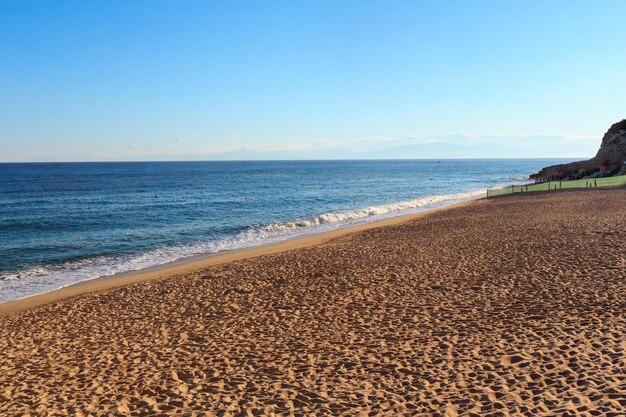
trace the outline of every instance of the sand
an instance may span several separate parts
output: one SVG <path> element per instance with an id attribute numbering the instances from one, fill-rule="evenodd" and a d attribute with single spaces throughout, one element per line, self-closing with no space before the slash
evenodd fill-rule
<path id="1" fill-rule="evenodd" d="M 626 415 L 626 190 L 597 190 L 528 194 L 485 200 L 416 218 L 337 236 L 304 247 L 259 253 L 194 270 L 179 269 L 173 276 L 151 276 L 120 287 L 81 287 L 88 293 L 58 295 L 20 308 L 13 306 L 0 321 L 0 415 L 395 415 L 492 416 L 521 415 Z"/>

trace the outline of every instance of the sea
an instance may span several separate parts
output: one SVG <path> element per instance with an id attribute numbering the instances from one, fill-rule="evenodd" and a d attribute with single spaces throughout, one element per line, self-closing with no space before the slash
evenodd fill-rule
<path id="1" fill-rule="evenodd" d="M 487 188 L 523 182 L 533 173 L 548 165 L 570 161 L 557 159 L 509 160 L 402 160 L 170 162 L 60 163 L 0 163 L 0 302 L 17 299 L 49 291 L 86 280 L 168 265 L 172 263 L 280 241 L 389 217 L 437 208 L 458 202 L 485 196 Z"/>

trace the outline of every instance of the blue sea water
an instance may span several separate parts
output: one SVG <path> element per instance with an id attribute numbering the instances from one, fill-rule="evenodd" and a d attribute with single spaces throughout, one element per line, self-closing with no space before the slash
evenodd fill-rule
<path id="1" fill-rule="evenodd" d="M 436 207 L 484 195 L 486 187 L 522 180 L 545 166 L 564 160 L 413 160 L 369 161 L 166 162 L 108 163 L 62 163 L 0 164 L 0 302 L 48 291 L 80 281 L 166 264 L 173 261 L 268 243 L 357 223 Z"/>

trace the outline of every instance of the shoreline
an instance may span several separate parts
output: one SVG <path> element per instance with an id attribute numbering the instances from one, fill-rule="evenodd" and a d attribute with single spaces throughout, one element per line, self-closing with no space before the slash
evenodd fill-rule
<path id="1" fill-rule="evenodd" d="M 0 386 L 0 415 L 44 414 L 73 415 L 279 415 L 490 415 L 621 415 L 626 399 L 622 394 L 626 293 L 623 220 L 626 215 L 626 189 L 590 190 L 576 192 L 519 194 L 508 198 L 482 199 L 226 255 L 154 273 L 91 282 L 44 295 L 58 297 L 72 290 L 83 294 L 0 319 Z"/>
<path id="2" fill-rule="evenodd" d="M 219 254 L 194 257 L 188 260 L 175 261 L 159 266 L 150 267 L 136 271 L 130 271 L 108 276 L 99 277 L 82 281 L 50 291 L 0 303 L 0 318 L 9 316 L 64 299 L 132 284 L 155 280 L 193 272 L 214 266 L 220 265 L 242 260 L 298 249 L 322 245 L 334 239 L 348 235 L 376 228 L 396 225 L 412 221 L 434 213 L 468 205 L 486 198 L 481 197 L 462 201 L 441 207 L 434 208 L 414 213 L 403 214 L 373 221 L 343 227 L 333 230 L 296 237 L 275 243 L 264 244 L 248 248 L 238 249 Z"/>

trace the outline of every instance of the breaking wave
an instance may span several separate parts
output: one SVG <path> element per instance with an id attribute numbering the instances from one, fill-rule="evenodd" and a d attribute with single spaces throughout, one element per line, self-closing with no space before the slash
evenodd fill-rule
<path id="1" fill-rule="evenodd" d="M 337 223 L 341 223 L 364 219 L 375 216 L 381 216 L 392 213 L 401 212 L 427 207 L 434 207 L 439 203 L 477 198 L 485 195 L 486 190 L 479 190 L 475 191 L 446 195 L 426 197 L 407 201 L 363 208 L 350 211 L 323 214 L 303 220 L 268 225 L 262 228 L 267 231 L 280 230 L 291 230 Z"/>
<path id="2" fill-rule="evenodd" d="M 445 206 L 453 203 L 477 198 L 485 196 L 486 189 L 461 193 L 426 197 L 400 202 L 368 207 L 347 211 L 326 213 L 305 219 L 250 227 L 234 235 L 213 241 L 199 242 L 164 247 L 135 255 L 101 256 L 49 266 L 39 266 L 0 275 L 0 302 L 24 297 L 45 292 L 87 280 L 161 266 L 174 262 L 205 255 L 209 255 L 266 244 L 273 243 L 302 235 L 321 232 L 339 227 Z"/>

